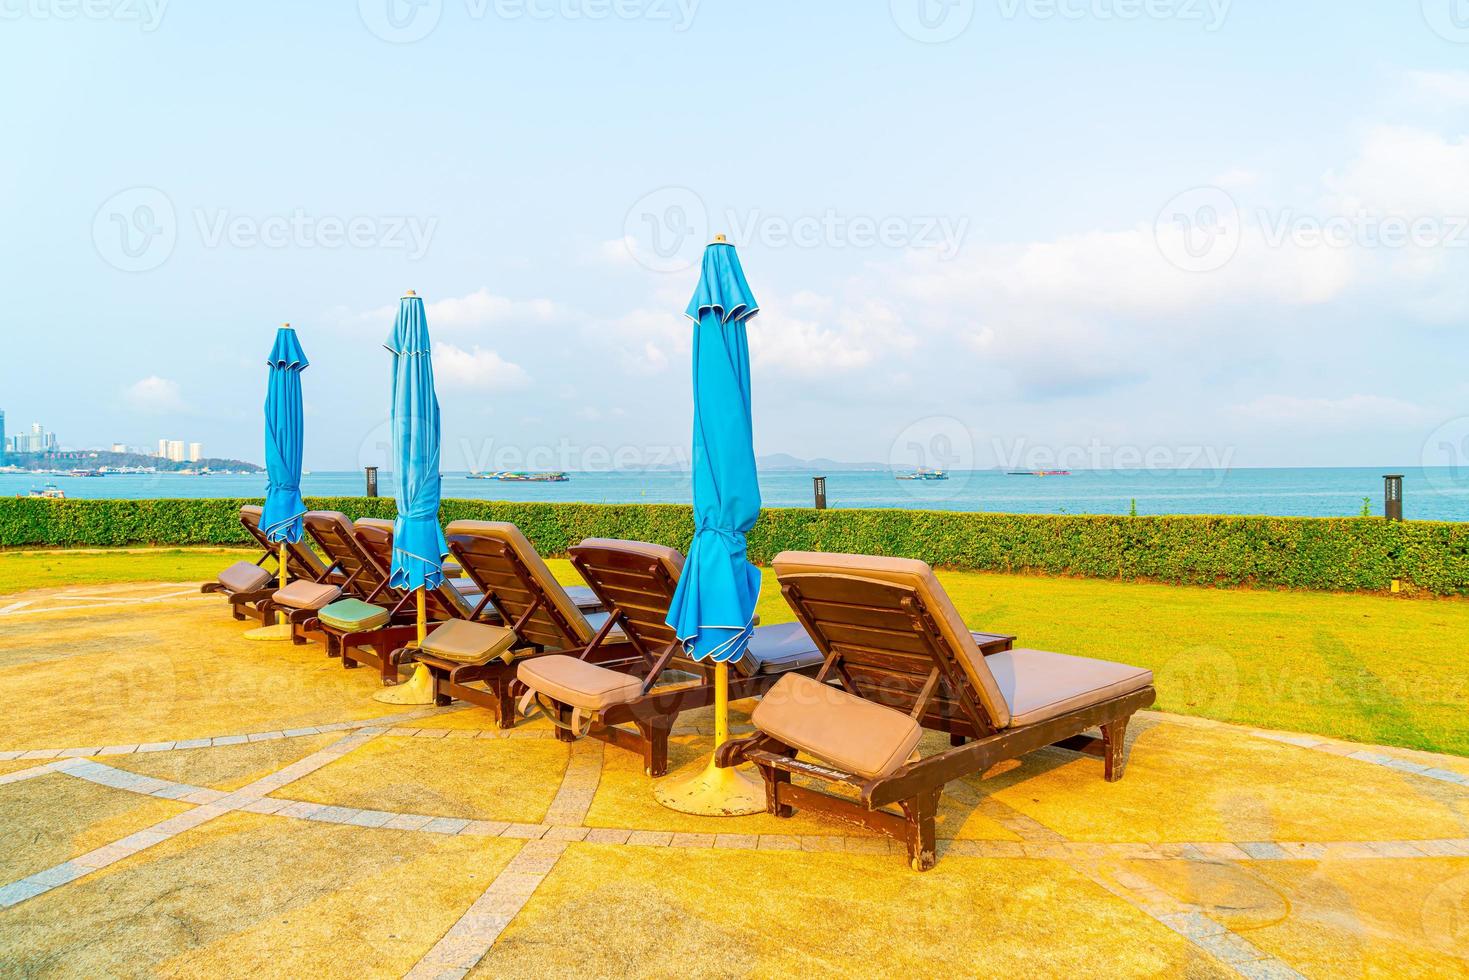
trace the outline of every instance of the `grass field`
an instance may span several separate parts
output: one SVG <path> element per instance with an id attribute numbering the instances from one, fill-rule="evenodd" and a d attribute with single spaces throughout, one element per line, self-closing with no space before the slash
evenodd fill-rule
<path id="1" fill-rule="evenodd" d="M 940 576 L 970 626 L 1018 635 L 1019 645 L 1133 663 L 1155 670 L 1160 709 L 1244 724 L 1464 755 L 1469 753 L 1469 601 L 1390 598 L 1385 596 L 1233 590 L 947 571 Z M 0 595 L 36 588 L 111 582 L 204 580 L 247 553 L 214 549 L 129 549 L 125 551 L 0 552 Z M 792 617 L 767 574 L 759 612 L 766 623 L 785 622 Z M 551 563 L 567 582 L 575 579 L 567 562 Z"/>

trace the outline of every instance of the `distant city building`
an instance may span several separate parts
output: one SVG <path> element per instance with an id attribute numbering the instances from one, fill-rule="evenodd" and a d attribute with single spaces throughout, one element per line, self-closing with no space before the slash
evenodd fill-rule
<path id="1" fill-rule="evenodd" d="M 203 459 L 202 444 L 198 442 L 190 442 L 188 452 L 188 461 L 197 463 Z"/>
<path id="2" fill-rule="evenodd" d="M 158 442 L 158 450 L 156 454 L 158 458 L 167 458 L 168 452 L 168 440 L 161 438 Z"/>
<path id="3" fill-rule="evenodd" d="M 47 443 L 46 440 L 46 433 L 41 423 L 37 422 L 32 424 L 27 443 L 27 451 L 33 453 L 40 453 L 45 451 Z"/>
<path id="4" fill-rule="evenodd" d="M 125 444 L 121 443 L 113 443 L 110 450 L 114 453 L 127 453 L 127 448 Z"/>
<path id="5" fill-rule="evenodd" d="M 166 450 L 166 456 L 170 461 L 177 462 L 183 462 L 185 459 L 185 445 L 183 441 L 179 440 L 168 440 Z"/>
<path id="6" fill-rule="evenodd" d="M 5 416 L 3 410 L 0 410 L 0 465 L 4 465 L 9 446 L 6 439 L 5 428 Z"/>

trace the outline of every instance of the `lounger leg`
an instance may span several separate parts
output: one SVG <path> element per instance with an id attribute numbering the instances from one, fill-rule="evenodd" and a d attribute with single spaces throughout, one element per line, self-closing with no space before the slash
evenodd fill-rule
<path id="1" fill-rule="evenodd" d="M 668 770 L 668 743 L 671 732 L 672 721 L 651 722 L 640 725 L 645 742 L 644 750 L 645 772 L 651 777 L 656 778 L 665 775 Z"/>
<path id="2" fill-rule="evenodd" d="M 936 863 L 936 813 L 941 791 L 930 791 L 900 804 L 907 819 L 907 847 L 910 867 L 920 872 L 932 869 Z"/>
<path id="3" fill-rule="evenodd" d="M 790 783 L 790 773 L 784 770 L 776 769 L 772 767 L 759 766 L 765 784 L 767 813 L 779 818 L 791 818 L 795 812 L 794 807 L 779 802 L 778 795 L 779 785 Z"/>
<path id="4" fill-rule="evenodd" d="M 1106 781 L 1115 782 L 1122 778 L 1125 767 L 1125 736 L 1130 717 L 1126 717 L 1101 727 L 1104 745 L 1104 776 Z"/>
<path id="5" fill-rule="evenodd" d="M 497 703 L 497 720 L 499 729 L 508 729 L 513 728 L 516 722 L 516 699 L 511 682 L 507 679 L 496 682 L 495 687 L 495 692 Z"/>
<path id="6" fill-rule="evenodd" d="M 963 735 L 955 733 L 950 733 L 950 745 L 954 747 L 963 746 L 966 742 L 966 737 Z"/>
<path id="7" fill-rule="evenodd" d="M 344 643 L 341 648 L 340 652 L 344 669 L 354 669 L 360 666 L 359 662 L 351 657 L 350 653 L 352 648 L 348 645 Z"/>
<path id="8" fill-rule="evenodd" d="M 571 729 L 572 721 L 572 708 L 559 702 L 555 702 L 557 719 L 561 723 L 555 726 L 555 733 L 557 740 L 568 743 L 576 741 L 575 734 Z"/>

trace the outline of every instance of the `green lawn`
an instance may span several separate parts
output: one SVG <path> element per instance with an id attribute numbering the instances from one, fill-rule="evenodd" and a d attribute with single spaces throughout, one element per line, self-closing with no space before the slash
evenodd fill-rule
<path id="1" fill-rule="evenodd" d="M 1018 635 L 1019 645 L 1139 664 L 1155 670 L 1159 709 L 1251 725 L 1469 755 L 1469 645 L 1469 601 L 1395 598 L 1382 596 L 1234 590 L 946 571 L 940 577 L 972 627 Z M 242 551 L 180 548 L 115 551 L 0 552 L 0 595 L 35 588 L 108 582 L 206 580 L 231 561 L 256 555 Z M 792 617 L 767 573 L 759 611 L 765 623 L 785 622 Z M 575 580 L 568 563 L 552 562 L 558 576 Z"/>

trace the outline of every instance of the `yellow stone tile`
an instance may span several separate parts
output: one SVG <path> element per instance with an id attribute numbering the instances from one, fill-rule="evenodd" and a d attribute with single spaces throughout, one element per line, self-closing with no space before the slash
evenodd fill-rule
<path id="1" fill-rule="evenodd" d="M 25 975 L 65 964 L 65 974 L 184 977 L 259 976 L 358 977 L 399 976 L 412 967 L 485 889 L 518 849 L 512 842 L 343 827 L 248 814 L 231 814 L 131 857 L 93 876 L 37 897 L 0 914 L 0 959 Z"/>
<path id="2" fill-rule="evenodd" d="M 1018 767 L 991 775 L 978 784 L 979 791 L 1076 841 L 1333 841 L 1457 837 L 1463 833 L 1463 802 L 1469 800 L 1469 790 L 1294 746 L 1246 736 L 1230 729 L 1208 730 L 1162 722 L 1138 725 L 1124 780 L 1110 784 L 1103 780 L 1100 760 L 1054 749 L 1033 753 Z"/>
<path id="3" fill-rule="evenodd" d="M 0 884 L 7 883 L 43 870 L 120 839 L 189 809 L 188 805 L 105 787 L 68 776 L 54 773 L 0 787 L 0 832 L 5 842 L 0 848 Z"/>
<path id="4" fill-rule="evenodd" d="M 326 657 L 321 644 L 255 643 L 242 637 L 249 624 L 230 620 L 223 603 L 188 602 L 17 618 L 7 621 L 0 643 L 0 669 L 7 673 L 7 698 L 26 709 L 10 713 L 0 734 L 0 749 L 116 745 L 271 731 L 377 717 L 392 711 L 371 699 L 377 676 L 370 670 L 344 671 L 339 661 Z M 44 669 L 12 670 L 23 662 L 44 663 Z"/>
<path id="5" fill-rule="evenodd" d="M 543 819 L 561 784 L 569 756 L 568 746 L 554 740 L 496 740 L 401 737 L 385 736 L 361 746 L 336 761 L 273 794 L 279 797 L 333 805 L 469 819 L 536 823 Z"/>
<path id="6" fill-rule="evenodd" d="M 1221 978 L 1226 972 L 1196 958 L 1186 941 L 1057 862 L 949 858 L 926 874 L 913 873 L 899 857 L 792 851 L 742 851 L 573 844 L 471 976 L 686 976 L 692 971 L 728 976 L 912 975 L 917 976 L 1134 976 L 1188 973 Z"/>
<path id="7" fill-rule="evenodd" d="M 1257 862 L 1249 869 L 1289 901 L 1290 915 L 1244 934 L 1250 941 L 1310 976 L 1469 976 L 1469 858 L 1320 862 Z"/>

